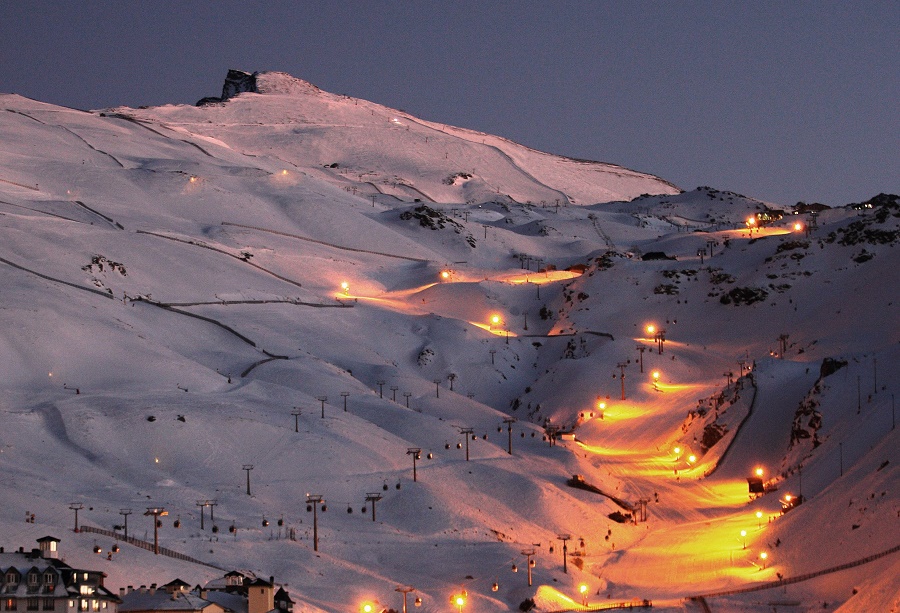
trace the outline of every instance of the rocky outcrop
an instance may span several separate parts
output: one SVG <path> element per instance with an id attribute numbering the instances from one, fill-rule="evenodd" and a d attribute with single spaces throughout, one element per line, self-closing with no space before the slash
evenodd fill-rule
<path id="1" fill-rule="evenodd" d="M 223 102 L 241 93 L 246 92 L 259 93 L 256 77 L 258 73 L 249 73 L 231 68 L 228 72 L 224 83 L 221 97 L 206 97 L 197 102 L 195 106 L 201 106 Z"/>

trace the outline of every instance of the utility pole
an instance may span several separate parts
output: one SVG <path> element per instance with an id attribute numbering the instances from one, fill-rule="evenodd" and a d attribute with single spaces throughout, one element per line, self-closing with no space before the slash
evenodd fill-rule
<path id="1" fill-rule="evenodd" d="M 321 418 L 324 419 L 325 415 L 324 405 L 327 400 L 327 396 L 321 396 L 317 397 L 317 399 L 321 404 Z"/>
<path id="2" fill-rule="evenodd" d="M 366 493 L 366 502 L 371 503 L 372 513 L 372 522 L 376 521 L 376 514 L 375 503 L 383 499 L 381 493 Z"/>
<path id="3" fill-rule="evenodd" d="M 404 392 L 403 394 L 406 400 L 406 408 L 409 408 L 409 399 L 412 394 L 410 393 L 412 392 Z"/>
<path id="4" fill-rule="evenodd" d="M 637 351 L 639 351 L 640 355 L 639 361 L 640 367 L 640 373 L 644 373 L 643 366 L 643 355 L 647 348 L 647 347 L 642 345 L 638 345 L 637 347 Z"/>
<path id="5" fill-rule="evenodd" d="M 474 430 L 471 428 L 460 428 L 460 434 L 464 435 L 466 443 L 465 447 L 466 451 L 466 461 L 469 462 L 469 437 L 474 434 Z"/>
<path id="6" fill-rule="evenodd" d="M 210 518 L 213 523 L 214 521 L 214 507 L 218 505 L 217 500 L 213 499 L 214 500 L 206 500 L 207 504 L 210 508 Z"/>
<path id="7" fill-rule="evenodd" d="M 307 494 L 307 511 L 312 510 L 314 516 L 313 529 L 314 551 L 318 551 L 318 541 L 317 518 L 317 504 L 323 504 L 323 512 L 325 508 L 323 495 L 313 495 Z"/>
<path id="8" fill-rule="evenodd" d="M 148 507 L 144 515 L 153 517 L 154 535 L 154 554 L 159 555 L 158 530 L 161 523 L 159 517 L 168 515 L 168 511 L 161 507 Z"/>
<path id="9" fill-rule="evenodd" d="M 563 567 L 564 573 L 567 573 L 567 541 L 571 539 L 571 535 L 567 534 L 561 534 L 557 536 L 557 539 L 563 541 L 563 545 L 562 549 L 563 555 Z"/>
<path id="10" fill-rule="evenodd" d="M 737 363 L 739 364 L 740 370 L 740 375 L 741 379 L 743 377 L 743 373 L 746 363 L 744 360 L 739 360 Z"/>
<path id="11" fill-rule="evenodd" d="M 511 436 L 512 428 L 512 424 L 517 421 L 516 418 L 508 417 L 509 418 L 504 418 L 503 423 L 507 424 L 508 440 L 508 454 L 512 456 L 512 434 Z"/>
<path id="12" fill-rule="evenodd" d="M 441 379 L 434 379 L 433 381 L 436 385 L 436 398 L 439 398 L 439 391 L 440 387 Z"/>
<path id="13" fill-rule="evenodd" d="M 421 456 L 421 448 L 407 448 L 407 455 L 412 455 L 413 461 L 413 466 L 414 482 L 417 482 L 417 477 L 416 462 Z"/>
<path id="14" fill-rule="evenodd" d="M 389 389 L 391 390 L 392 394 L 392 401 L 396 403 L 396 393 L 399 388 L 398 386 L 392 385 Z"/>
<path id="15" fill-rule="evenodd" d="M 242 469 L 246 471 L 246 492 L 248 496 L 251 495 L 250 484 L 250 471 L 255 467 L 251 464 L 243 464 Z"/>
<path id="16" fill-rule="evenodd" d="M 302 413 L 300 409 L 298 407 L 294 407 L 294 408 L 291 413 L 295 418 L 295 432 L 298 433 L 299 431 L 299 417 Z"/>
<path id="17" fill-rule="evenodd" d="M 491 364 L 494 365 L 495 363 L 495 357 L 496 350 L 494 349 L 490 349 L 489 352 L 491 356 Z"/>
<path id="18" fill-rule="evenodd" d="M 375 383 L 378 385 L 379 389 L 379 397 L 383 399 L 383 387 L 385 383 L 385 381 L 381 380 L 379 380 Z"/>
<path id="19" fill-rule="evenodd" d="M 124 532 L 125 540 L 128 541 L 128 515 L 132 513 L 132 509 L 120 509 L 120 514 L 124 516 Z"/>
<path id="20" fill-rule="evenodd" d="M 73 531 L 77 533 L 81 531 L 79 529 L 78 518 L 78 511 L 83 508 L 83 503 L 70 503 L 69 509 L 75 511 L 75 522 Z"/>
<path id="21" fill-rule="evenodd" d="M 343 405 L 344 412 L 347 412 L 347 399 L 350 394 L 349 392 L 341 392 L 340 395 L 342 396 L 343 400 Z"/>
<path id="22" fill-rule="evenodd" d="M 726 379 L 726 389 L 730 389 L 733 379 L 733 372 L 729 371 L 726 372 L 722 374 Z"/>

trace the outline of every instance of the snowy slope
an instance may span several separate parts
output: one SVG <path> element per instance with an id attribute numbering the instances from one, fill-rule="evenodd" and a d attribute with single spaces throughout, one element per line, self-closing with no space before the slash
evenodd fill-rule
<path id="1" fill-rule="evenodd" d="M 399 609 L 397 585 L 415 586 L 425 611 L 445 611 L 451 594 L 467 589 L 466 611 L 506 611 L 533 597 L 542 611 L 570 609 L 583 582 L 593 603 L 651 598 L 659 610 L 698 610 L 684 597 L 705 594 L 714 610 L 771 610 L 767 602 L 798 601 L 805 609 L 892 610 L 898 593 L 896 553 L 857 567 L 765 591 L 711 596 L 857 561 L 900 545 L 897 438 L 892 419 L 900 328 L 896 246 L 900 240 L 897 204 L 825 211 L 812 231 L 792 231 L 793 216 L 749 233 L 746 216 L 780 206 L 705 187 L 682 193 L 657 178 L 613 166 L 557 158 L 487 135 L 430 123 L 374 104 L 329 94 L 283 74 L 262 73 L 259 94 L 245 93 L 218 105 L 79 112 L 9 95 L 0 97 L 0 357 L 5 367 L 2 399 L 0 543 L 30 548 L 37 537 L 55 534 L 68 561 L 108 572 L 107 587 L 213 579 L 223 572 L 125 546 L 110 562 L 90 551 L 113 540 L 73 529 L 70 502 L 82 503 L 81 523 L 110 530 L 130 507 L 132 535 L 153 539 L 145 507 L 166 506 L 161 544 L 227 569 L 246 568 L 286 585 L 299 611 L 355 611 L 366 598 Z M 306 495 L 324 495 L 329 510 L 319 515 L 319 552 L 314 552 Z M 608 516 L 647 499 L 647 522 L 619 525 Z M 761 466 L 773 492 L 751 501 L 745 477 Z M 781 517 L 779 498 L 801 489 L 807 502 Z M 575 473 L 611 496 L 565 486 Z M 524 550 L 535 549 L 534 586 L 526 585 Z M 214 499 L 217 533 L 196 502 Z M 575 431 L 549 445 L 546 425 Z M 662 354 L 647 323 L 666 329 Z M 562 568 L 561 534 L 569 534 L 567 569 Z M 410 448 L 422 449 L 415 483 Z M 823 375 L 825 359 L 847 364 Z M 642 259 L 655 251 L 676 259 Z"/>

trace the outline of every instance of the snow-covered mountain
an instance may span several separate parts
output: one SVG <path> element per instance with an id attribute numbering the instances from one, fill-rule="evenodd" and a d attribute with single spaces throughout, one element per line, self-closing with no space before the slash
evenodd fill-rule
<path id="1" fill-rule="evenodd" d="M 0 279 L 0 355 L 3 365 L 0 545 L 18 548 L 50 533 L 69 562 L 106 572 L 110 589 L 180 578 L 194 585 L 222 575 L 221 571 L 124 545 L 109 561 L 92 553 L 114 539 L 91 531 L 72 532 L 75 505 L 82 525 L 111 530 L 131 508 L 131 536 L 154 538 L 147 507 L 165 507 L 160 544 L 225 569 L 247 569 L 285 585 L 300 611 L 356 611 L 367 600 L 400 610 L 399 586 L 414 586 L 424 611 L 448 611 L 450 595 L 467 592 L 465 611 L 507 611 L 533 599 L 537 611 L 578 610 L 582 583 L 591 605 L 649 599 L 657 610 L 699 610 L 704 594 L 713 610 L 762 611 L 797 602 L 793 610 L 896 611 L 900 562 L 892 549 L 900 545 L 897 439 L 893 412 L 898 374 L 900 204 L 886 194 L 857 205 L 792 216 L 788 207 L 706 187 L 684 192 L 659 178 L 612 165 L 551 156 L 494 136 L 417 119 L 404 112 L 326 92 L 282 73 L 259 73 L 202 105 L 83 112 L 0 94 Z M 769 493 L 750 499 L 747 478 L 759 466 Z M 314 548 L 308 496 L 325 498 L 317 510 L 318 552 Z M 782 517 L 780 500 L 790 493 L 805 501 Z M 866 563 L 810 578 L 805 575 L 861 561 Z M 215 499 L 215 522 L 199 523 Z M 640 516 L 637 525 L 613 520 L 626 513 Z M 591 488 L 566 486 L 575 473 Z M 524 572 L 533 549 L 533 586 Z M 710 596 L 757 586 L 763 591 Z"/>

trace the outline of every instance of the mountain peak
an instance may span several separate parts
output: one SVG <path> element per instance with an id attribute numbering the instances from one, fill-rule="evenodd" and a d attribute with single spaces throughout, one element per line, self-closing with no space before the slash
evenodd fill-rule
<path id="1" fill-rule="evenodd" d="M 282 72 L 270 71 L 249 73 L 245 71 L 234 69 L 229 69 L 224 82 L 221 97 L 205 97 L 195 104 L 201 106 L 223 102 L 244 92 L 264 94 L 314 94 L 322 92 L 319 88 L 306 81 Z"/>

